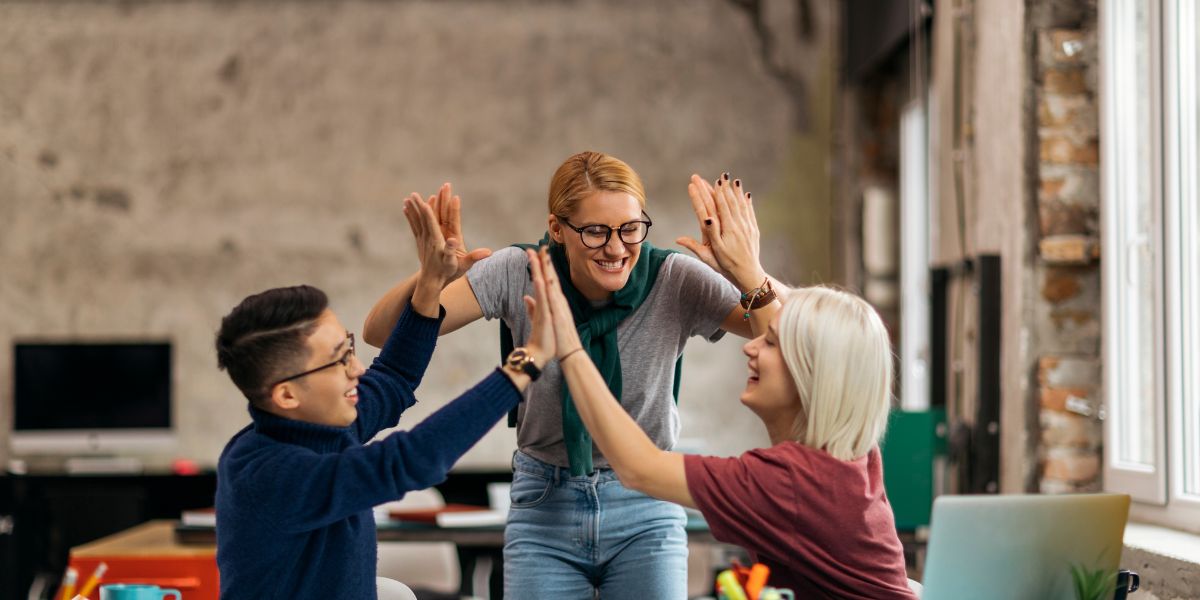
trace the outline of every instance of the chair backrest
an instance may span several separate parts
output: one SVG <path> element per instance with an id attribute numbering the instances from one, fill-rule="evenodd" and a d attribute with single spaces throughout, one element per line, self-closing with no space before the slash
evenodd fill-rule
<path id="1" fill-rule="evenodd" d="M 395 579 L 415 588 L 421 588 L 444 593 L 453 593 L 459 589 L 461 577 L 458 560 L 454 544 L 427 542 L 379 542 L 378 547 L 378 559 L 377 574 L 381 577 Z M 443 497 L 434 487 L 429 489 L 410 491 L 400 500 L 386 503 L 376 507 L 376 513 L 385 516 L 392 509 L 434 509 L 446 506 Z"/>
<path id="2" fill-rule="evenodd" d="M 1072 495 L 1026 495 L 942 496 L 934 502 L 930 537 L 923 579 L 922 600 L 1037 598 L 1075 600 L 1072 567 L 1115 574 L 1118 570 L 1130 500 L 1129 496 L 1117 494 L 1076 494 Z"/>
<path id="3" fill-rule="evenodd" d="M 407 586 L 397 581 L 383 577 L 377 577 L 377 596 L 378 600 L 419 600 L 414 592 Z"/>

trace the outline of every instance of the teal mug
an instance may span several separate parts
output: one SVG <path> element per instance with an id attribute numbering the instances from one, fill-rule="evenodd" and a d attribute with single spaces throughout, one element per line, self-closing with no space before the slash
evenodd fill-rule
<path id="1" fill-rule="evenodd" d="M 179 590 L 163 588 L 154 585 L 140 584 L 108 584 L 100 587 L 100 600 L 162 600 L 166 597 L 173 596 L 175 600 L 181 600 L 182 596 Z"/>

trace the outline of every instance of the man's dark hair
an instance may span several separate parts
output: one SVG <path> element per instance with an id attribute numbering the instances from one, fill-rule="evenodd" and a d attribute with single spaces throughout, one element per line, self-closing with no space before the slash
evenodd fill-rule
<path id="1" fill-rule="evenodd" d="M 328 297 L 322 290 L 306 285 L 275 288 L 247 297 L 223 318 L 216 340 L 218 367 L 228 372 L 232 380 L 252 404 L 263 407 L 269 397 L 269 384 L 288 376 L 308 360 L 307 339 L 317 327 L 317 319 L 328 306 Z"/>

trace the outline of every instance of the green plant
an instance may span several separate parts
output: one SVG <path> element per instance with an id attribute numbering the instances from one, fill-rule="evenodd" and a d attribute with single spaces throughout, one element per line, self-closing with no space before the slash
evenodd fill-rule
<path id="1" fill-rule="evenodd" d="M 1114 595 L 1117 578 L 1117 572 L 1111 569 L 1103 568 L 1090 569 L 1080 564 L 1071 564 L 1070 569 L 1077 600 L 1110 600 Z"/>

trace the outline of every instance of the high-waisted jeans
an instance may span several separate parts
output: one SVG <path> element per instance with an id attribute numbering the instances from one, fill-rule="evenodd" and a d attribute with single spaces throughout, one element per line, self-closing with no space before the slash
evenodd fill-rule
<path id="1" fill-rule="evenodd" d="M 687 587 L 687 555 L 686 518 L 681 506 L 655 499 L 622 486 L 612 469 L 599 469 L 590 475 L 571 477 L 569 469 L 552 466 L 517 451 L 513 461 L 514 470 L 510 511 L 505 532 L 504 573 L 505 598 L 515 600 L 565 599 L 591 600 L 596 589 L 602 600 L 637 598 L 660 600 L 686 599 Z"/>

